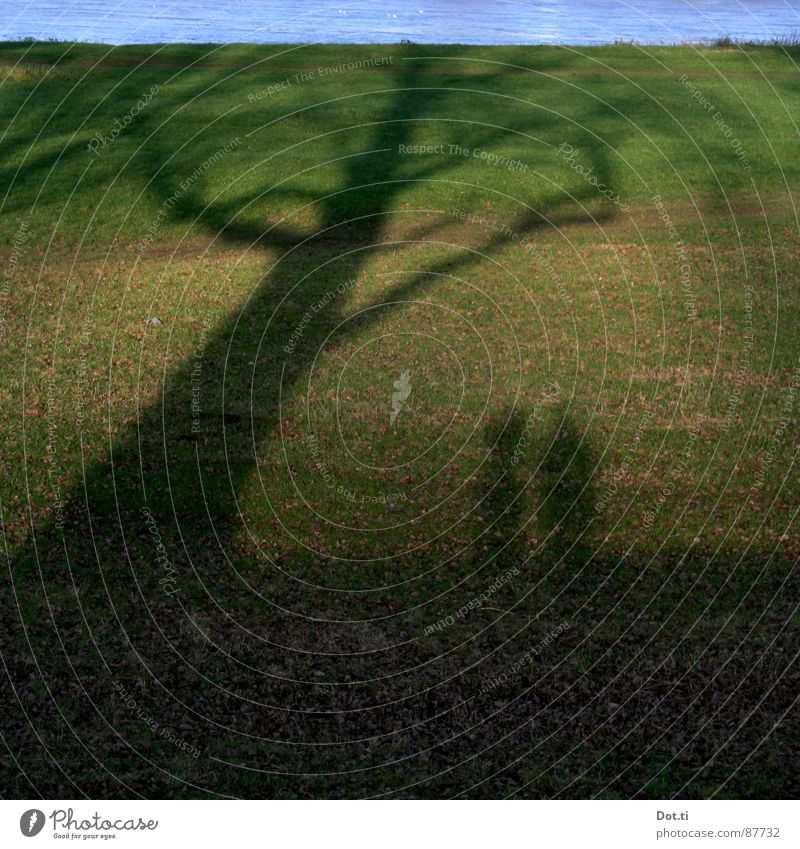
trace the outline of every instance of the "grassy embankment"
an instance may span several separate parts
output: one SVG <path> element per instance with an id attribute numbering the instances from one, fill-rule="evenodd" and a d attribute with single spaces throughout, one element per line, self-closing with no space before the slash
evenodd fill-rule
<path id="1" fill-rule="evenodd" d="M 798 331 L 797 48 L 723 48 L 129 47 L 0 44 L 2 299 L 2 520 L 10 567 L 3 584 L 7 775 L 2 784 L 10 795 L 534 795 L 787 795 L 797 788 L 797 730 L 789 665 L 796 636 Z"/>

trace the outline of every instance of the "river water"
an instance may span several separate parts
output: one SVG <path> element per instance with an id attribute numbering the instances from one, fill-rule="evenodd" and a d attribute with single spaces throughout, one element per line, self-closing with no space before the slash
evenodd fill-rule
<path id="1" fill-rule="evenodd" d="M 551 43 L 570 44 L 602 44 L 621 39 L 650 44 L 697 42 L 727 35 L 740 39 L 763 40 L 800 36 L 800 0 L 559 0 L 493 0 L 374 0 L 297 3 L 256 0 L 49 0 L 12 2 L 0 0 L 0 40 L 25 38 L 71 40 L 115 43 L 192 42 L 282 42 L 393 43 L 404 39 L 421 43 L 505 44 Z"/>

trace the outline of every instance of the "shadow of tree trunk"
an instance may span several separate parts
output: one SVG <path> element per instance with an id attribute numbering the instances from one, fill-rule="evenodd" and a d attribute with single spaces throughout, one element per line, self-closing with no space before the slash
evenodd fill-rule
<path id="1" fill-rule="evenodd" d="M 209 227 L 216 240 L 282 251 L 240 310 L 209 327 L 200 359 L 187 351 L 184 363 L 167 378 L 159 401 L 140 410 L 136 424 L 112 442 L 107 459 L 88 466 L 67 499 L 63 527 L 39 527 L 10 565 L 18 589 L 28 593 L 36 613 L 12 634 L 42 671 L 42 689 L 29 694 L 33 702 L 50 701 L 36 728 L 49 765 L 40 769 L 69 796 L 89 786 L 93 793 L 137 792 L 115 778 L 113 764 L 139 757 L 151 767 L 159 789 L 172 780 L 174 749 L 163 750 L 150 739 L 131 745 L 122 731 L 134 720 L 119 707 L 117 682 L 140 681 L 159 723 L 202 744 L 210 726 L 221 735 L 242 736 L 269 747 L 291 735 L 293 711 L 321 730 L 327 692 L 304 701 L 320 663 L 318 655 L 287 645 L 299 622 L 325 648 L 324 626 L 317 621 L 318 602 L 311 599 L 301 613 L 285 608 L 252 585 L 250 556 L 237 549 L 250 532 L 241 510 L 244 486 L 259 472 L 259 447 L 281 427 L 281 407 L 299 392 L 323 340 L 329 340 L 327 351 L 374 326 L 380 311 L 366 309 L 353 318 L 337 286 L 362 274 L 370 258 L 385 248 L 386 221 L 395 208 L 404 183 L 398 179 L 398 146 L 410 142 L 415 120 L 435 114 L 443 94 L 425 89 L 430 61 L 419 60 L 405 64 L 391 108 L 378 121 L 368 150 L 343 160 L 342 189 L 314 202 L 322 207 L 320 231 L 305 236 L 281 224 L 262 230 L 238 223 L 237 210 L 187 203 L 179 214 Z M 551 532 L 548 553 L 581 566 L 590 553 L 584 534 L 591 511 L 588 454 L 566 416 L 543 467 L 540 516 Z M 519 413 L 510 413 L 501 427 L 485 433 L 491 448 L 485 475 L 486 560 L 503 568 L 521 561 L 520 526 L 524 518 L 524 486 L 512 459 L 524 427 Z M 392 290 L 392 305 L 417 294 L 436 274 L 467 269 L 500 245 L 506 236 L 497 233 L 481 243 L 481 253 L 465 251 L 406 279 Z M 520 234 L 531 235 L 573 215 L 554 200 L 552 209 L 523 211 L 512 226 Z M 214 630 L 243 630 L 251 650 L 245 663 L 207 636 Z M 75 594 L 75 605 L 49 604 L 55 589 Z M 264 565 L 286 576 L 268 550 L 259 552 Z M 166 195 L 169 181 L 160 171 L 154 185 Z M 189 787 L 208 784 L 202 771 L 193 773 Z M 87 746 L 85 729 L 91 727 L 101 746 Z M 68 698 L 59 691 L 66 678 L 76 685 Z M 285 558 L 305 556 L 298 544 Z M 297 664 L 286 670 L 287 655 Z M 329 598 L 319 606 L 341 604 Z"/>

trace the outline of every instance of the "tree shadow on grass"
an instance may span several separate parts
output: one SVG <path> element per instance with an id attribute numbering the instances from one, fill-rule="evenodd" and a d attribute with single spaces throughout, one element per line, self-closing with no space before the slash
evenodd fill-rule
<path id="1" fill-rule="evenodd" d="M 404 183 L 398 176 L 398 147 L 411 141 L 415 121 L 438 113 L 445 93 L 425 90 L 431 62 L 420 59 L 404 65 L 390 110 L 378 121 L 367 149 L 342 159 L 341 188 L 326 198 L 308 200 L 322 210 L 320 230 L 306 235 L 282 223 L 262 230 L 240 223 L 241 204 L 206 204 L 189 197 L 176 214 L 209 230 L 215 242 L 282 251 L 240 310 L 215 324 L 204 346 L 199 385 L 191 356 L 167 380 L 159 401 L 140 410 L 136 424 L 113 442 L 108 459 L 90 466 L 66 500 L 64 527 L 36 528 L 31 541 L 10 563 L 17 610 L 21 596 L 33 608 L 9 629 L 11 679 L 31 683 L 29 663 L 38 671 L 30 687 L 7 692 L 8 701 L 26 711 L 23 736 L 44 760 L 34 767 L 21 756 L 31 788 L 61 795 L 135 795 L 152 787 L 167 795 L 179 775 L 189 793 L 239 793 L 245 785 L 234 764 L 241 738 L 267 747 L 293 733 L 286 711 L 299 713 L 317 734 L 304 706 L 305 681 L 317 661 L 287 651 L 298 628 L 321 629 L 314 617 L 315 604 L 330 608 L 334 602 L 307 601 L 304 611 L 283 610 L 251 585 L 236 548 L 249 532 L 239 507 L 243 488 L 259 468 L 258 448 L 281 427 L 281 405 L 302 387 L 321 342 L 348 320 L 339 342 L 365 333 L 375 324 L 375 310 L 349 316 L 345 300 L 331 295 L 343 281 L 357 279 L 376 252 L 386 249 L 387 221 L 395 211 Z M 550 549 L 554 556 L 574 558 L 586 509 L 579 440 L 565 427 L 568 436 L 558 443 L 559 456 L 545 469 L 552 491 L 545 500 L 545 521 L 558 531 Z M 522 517 L 513 474 L 491 489 L 487 504 L 493 558 L 518 562 L 517 526 Z M 505 244 L 504 234 L 484 238 L 478 252 L 461 251 L 397 285 L 390 294 L 394 304 L 413 297 L 438 273 L 464 271 Z M 528 237 L 554 225 L 586 218 L 554 196 L 551 209 L 524 210 L 510 226 Z M 243 628 L 261 652 L 258 668 L 218 651 L 209 657 L 212 630 Z M 507 469 L 521 428 L 518 416 L 495 435 L 488 475 Z M 221 771 L 212 781 L 192 757 L 196 748 Z M 281 682 L 266 705 L 261 680 L 266 673 Z M 163 166 L 152 182 L 165 197 L 173 189 Z M 141 717 L 142 705 L 160 730 L 150 734 Z M 414 239 L 430 238 L 436 225 L 417 227 Z M 434 164 L 414 177 L 434 179 L 442 166 Z M 139 710 L 129 709 L 131 688 L 137 688 Z M 200 416 L 193 407 L 195 385 L 201 388 Z M 485 147 L 503 131 L 485 130 Z M 592 198 L 592 188 L 582 185 L 576 196 Z M 598 152 L 598 172 L 612 182 Z M 307 315 L 313 316 L 299 337 L 295 331 Z M 155 161 L 168 162 L 167 151 L 155 150 Z M 230 747 L 209 740 L 209 727 Z M 285 669 L 287 653 L 296 658 L 296 668 Z"/>

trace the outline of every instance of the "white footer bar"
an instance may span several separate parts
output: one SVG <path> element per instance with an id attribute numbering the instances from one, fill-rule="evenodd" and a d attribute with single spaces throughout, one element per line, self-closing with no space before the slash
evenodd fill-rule
<path id="1" fill-rule="evenodd" d="M 87 843 L 129 847 L 223 846 L 227 849 L 235 847 L 319 847 L 323 849 L 405 849 L 445 846 L 461 849 L 505 849 L 513 847 L 583 847 L 587 849 L 706 846 L 710 847 L 765 846 L 781 849 L 800 846 L 800 804 L 796 801 L 497 801 L 449 803 L 434 801 L 31 801 L 0 801 L 0 845 L 4 847 Z"/>

